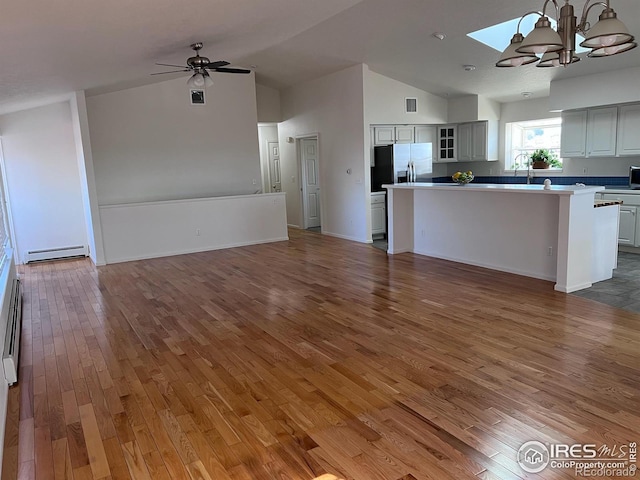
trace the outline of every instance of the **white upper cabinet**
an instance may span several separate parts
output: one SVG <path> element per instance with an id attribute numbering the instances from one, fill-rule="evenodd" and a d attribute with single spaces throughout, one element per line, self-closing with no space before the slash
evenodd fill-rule
<path id="1" fill-rule="evenodd" d="M 441 126 L 438 126 L 438 142 L 437 149 L 438 153 L 437 157 L 439 162 L 452 162 L 457 161 L 457 125 L 445 125 Z"/>
<path id="2" fill-rule="evenodd" d="M 414 143 L 414 126 L 395 126 L 395 143 Z"/>
<path id="3" fill-rule="evenodd" d="M 395 143 L 395 126 L 377 126 L 373 128 L 374 132 L 374 145 L 378 146 L 383 145 L 389 145 Z"/>
<path id="4" fill-rule="evenodd" d="M 492 160 L 488 147 L 489 139 L 489 133 L 488 122 L 475 122 L 472 127 L 472 160 L 477 161 L 488 160 Z"/>
<path id="5" fill-rule="evenodd" d="M 588 110 L 586 148 L 588 157 L 593 157 L 616 156 L 616 138 L 618 107 L 606 107 L 604 108 L 596 108 Z"/>
<path id="6" fill-rule="evenodd" d="M 471 123 L 458 124 L 458 137 L 457 141 L 458 145 L 458 161 L 471 161 L 473 158 L 473 124 Z"/>
<path id="7" fill-rule="evenodd" d="M 486 161 L 497 160 L 498 156 L 497 150 L 498 144 L 498 122 L 481 121 L 458 124 L 458 157 L 458 161 Z"/>
<path id="8" fill-rule="evenodd" d="M 581 110 L 577 111 L 562 112 L 561 145 L 561 158 L 567 158 L 586 157 L 586 151 L 587 117 L 587 110 Z"/>
<path id="9" fill-rule="evenodd" d="M 619 107 L 619 111 L 617 135 L 617 145 L 616 149 L 617 155 L 623 156 L 626 155 L 640 155 L 640 104 L 626 105 Z"/>
<path id="10" fill-rule="evenodd" d="M 415 126 L 415 143 L 430 143 L 434 145 L 434 151 L 437 143 L 437 134 L 435 126 L 421 125 L 419 126 Z"/>
<path id="11" fill-rule="evenodd" d="M 395 144 L 398 143 L 414 143 L 414 126 L 399 125 L 397 126 L 376 126 L 373 128 L 374 134 L 374 146 Z"/>

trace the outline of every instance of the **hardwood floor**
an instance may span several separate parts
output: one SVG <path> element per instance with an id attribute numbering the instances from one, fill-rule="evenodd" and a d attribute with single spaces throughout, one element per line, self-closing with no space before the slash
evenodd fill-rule
<path id="1" fill-rule="evenodd" d="M 98 267 L 83 259 L 20 267 L 26 285 L 19 385 L 11 389 L 2 478 L 73 479 L 354 479 L 359 480 L 573 478 L 572 472 L 548 469 L 537 475 L 525 474 L 516 463 L 516 451 L 524 441 L 621 444 L 640 440 L 640 315 L 553 291 L 552 283 L 406 254 L 389 257 L 376 248 L 293 229 L 287 242 Z"/>

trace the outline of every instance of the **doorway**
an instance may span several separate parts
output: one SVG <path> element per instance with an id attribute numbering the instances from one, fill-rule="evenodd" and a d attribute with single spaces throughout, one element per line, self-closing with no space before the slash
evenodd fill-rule
<path id="1" fill-rule="evenodd" d="M 302 189 L 302 201 L 303 225 L 305 229 L 316 229 L 321 227 L 321 193 L 319 173 L 319 161 L 318 140 L 317 136 L 312 136 L 298 139 L 298 146 L 301 176 Z"/>

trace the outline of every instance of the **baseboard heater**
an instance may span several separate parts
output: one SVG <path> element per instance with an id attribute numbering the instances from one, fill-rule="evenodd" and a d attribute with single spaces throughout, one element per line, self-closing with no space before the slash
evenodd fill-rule
<path id="1" fill-rule="evenodd" d="M 28 263 L 38 261 L 52 260 L 73 257 L 84 256 L 84 257 L 88 256 L 88 246 L 70 246 L 66 247 L 28 251 L 23 262 Z"/>
<path id="2" fill-rule="evenodd" d="M 3 364 L 6 380 L 9 385 L 16 383 L 18 379 L 18 366 L 21 326 L 22 304 L 22 298 L 21 285 L 19 279 L 14 279 L 12 287 L 9 307 L 7 327 L 3 355 Z"/>

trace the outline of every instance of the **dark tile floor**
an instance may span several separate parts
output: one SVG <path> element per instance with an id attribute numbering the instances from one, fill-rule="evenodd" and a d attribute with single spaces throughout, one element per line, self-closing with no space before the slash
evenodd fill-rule
<path id="1" fill-rule="evenodd" d="M 596 283 L 590 288 L 572 293 L 574 295 L 586 298 L 634 312 L 640 313 L 640 255 L 626 252 L 619 252 L 618 261 L 618 267 L 615 271 L 612 279 Z"/>

